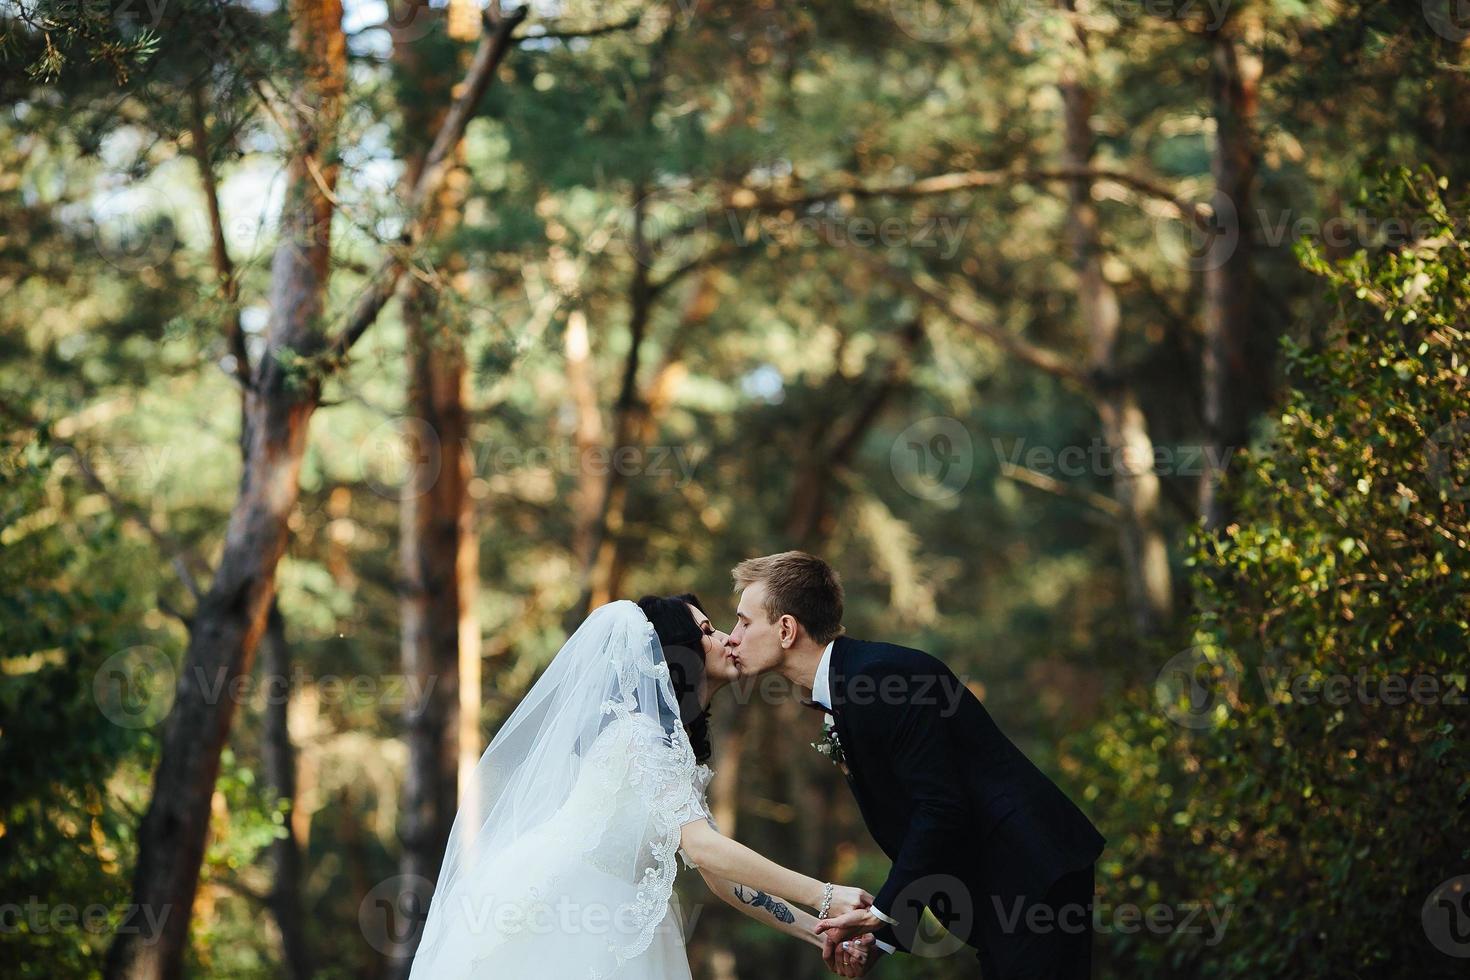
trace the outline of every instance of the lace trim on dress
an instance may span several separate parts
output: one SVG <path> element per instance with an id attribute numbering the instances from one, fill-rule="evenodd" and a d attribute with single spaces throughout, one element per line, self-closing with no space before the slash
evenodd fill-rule
<path id="1" fill-rule="evenodd" d="M 624 944 L 609 943 L 620 964 L 642 954 L 651 945 L 654 933 L 667 912 L 677 871 L 676 854 L 684 821 L 678 819 L 687 809 L 691 796 L 696 790 L 696 758 L 681 725 L 676 724 L 658 743 L 668 752 L 633 753 L 630 777 L 651 809 L 654 825 L 651 843 L 652 864 L 645 869 L 633 903 L 627 907 L 638 930 L 633 940 Z M 633 694 L 640 674 L 654 678 L 661 694 L 671 708 L 677 704 L 666 663 L 662 658 L 652 664 L 625 662 L 619 665 L 620 698 L 603 704 L 604 712 L 613 714 L 617 720 L 631 721 L 638 707 Z M 657 637 L 652 624 L 645 624 L 648 634 Z"/>

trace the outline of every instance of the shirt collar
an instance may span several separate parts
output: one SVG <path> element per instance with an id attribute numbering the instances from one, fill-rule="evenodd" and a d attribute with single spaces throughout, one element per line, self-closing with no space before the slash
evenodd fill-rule
<path id="1" fill-rule="evenodd" d="M 830 663 L 835 640 L 828 643 L 818 664 L 813 682 L 812 695 L 812 700 L 830 712 L 832 708 L 830 690 Z"/>

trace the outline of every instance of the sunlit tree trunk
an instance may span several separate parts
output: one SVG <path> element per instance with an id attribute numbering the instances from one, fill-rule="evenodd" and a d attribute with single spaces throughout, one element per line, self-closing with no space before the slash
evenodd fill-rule
<path id="1" fill-rule="evenodd" d="M 188 938 L 189 922 L 208 834 L 210 803 L 223 749 L 235 711 L 229 684 L 246 673 L 266 624 L 277 565 L 286 546 L 288 516 L 296 504 L 308 422 L 318 401 L 315 381 L 301 378 L 295 358 L 319 353 L 324 345 L 321 316 L 329 268 L 331 205 L 328 195 L 337 178 L 331 146 L 336 134 L 347 67 L 340 0 L 293 0 L 291 44 L 308 69 L 295 94 L 304 110 L 299 120 L 299 152 L 289 160 L 278 244 L 272 264 L 266 349 L 254 373 L 246 407 L 248 423 L 239 496 L 232 510 L 216 576 L 194 614 L 172 711 L 166 723 L 150 804 L 139 831 L 132 906 L 109 951 L 105 973 L 110 977 L 179 977 Z"/>
<path id="2" fill-rule="evenodd" d="M 297 780 L 295 751 L 291 741 L 288 721 L 291 693 L 290 651 L 285 637 L 285 624 L 276 602 L 271 602 L 263 644 L 262 663 L 268 695 L 265 708 L 263 749 L 267 787 L 277 802 L 287 804 L 282 835 L 273 840 L 270 849 L 272 877 L 269 905 L 281 934 L 286 974 L 294 980 L 302 980 L 312 975 L 311 959 L 305 933 L 306 921 L 301 894 L 302 859 L 300 843 L 296 835 L 295 805 Z"/>
<path id="3" fill-rule="evenodd" d="M 291 689 L 290 653 L 277 600 L 271 600 L 264 640 L 264 673 L 270 697 L 264 714 L 262 742 L 267 786 L 277 805 L 285 804 L 284 834 L 271 844 L 272 885 L 267 901 L 282 937 L 283 955 L 287 974 L 296 980 L 312 975 L 300 889 L 302 869 L 301 844 L 296 835 L 296 759 L 288 724 Z M 235 376 L 240 383 L 240 449 L 246 448 L 249 423 L 247 395 L 252 383 L 249 357 L 244 342 L 238 311 L 239 286 L 227 245 L 207 129 L 208 104 L 202 82 L 197 82 L 190 90 L 191 149 L 199 170 L 211 234 L 211 259 L 226 308 L 225 336 Z"/>
<path id="4" fill-rule="evenodd" d="M 1202 361 L 1203 413 L 1206 435 L 1205 470 L 1200 481 L 1199 514 L 1206 527 L 1217 528 L 1228 522 L 1228 508 L 1220 490 L 1230 453 L 1245 446 L 1252 417 L 1264 407 L 1270 392 L 1275 336 L 1257 319 L 1252 271 L 1252 221 L 1257 163 L 1255 135 L 1258 88 L 1262 74 L 1261 27 L 1258 15 L 1248 9 L 1226 21 L 1212 36 L 1210 84 L 1216 130 L 1211 169 L 1215 185 L 1213 208 L 1220 232 L 1204 258 L 1204 343 Z"/>
<path id="5" fill-rule="evenodd" d="M 572 441 L 577 461 L 576 480 L 573 503 L 573 552 L 581 557 L 592 553 L 592 541 L 602 502 L 603 483 L 591 463 L 594 453 L 603 447 L 603 427 L 597 392 L 596 377 L 586 314 L 581 308 L 569 311 L 564 338 L 564 349 L 568 395 L 573 413 Z"/>
<path id="6" fill-rule="evenodd" d="M 446 310 L 443 293 L 453 293 L 463 272 L 459 258 L 450 254 L 440 262 L 441 283 L 411 278 L 402 289 L 408 365 L 407 416 L 417 450 L 406 454 L 410 468 L 400 504 L 400 641 L 403 669 L 420 695 L 404 707 L 408 758 L 399 831 L 402 875 L 435 880 L 456 812 L 464 754 L 478 751 L 480 641 L 474 607 L 479 584 L 473 501 L 468 492 L 471 473 L 464 338 Z M 398 36 L 393 44 L 396 66 L 408 95 L 403 108 L 403 156 L 411 161 L 403 182 L 408 189 L 418 181 L 428 148 L 426 136 L 440 128 L 457 65 L 430 65 L 421 60 L 426 47 L 416 37 Z M 461 169 L 453 169 L 430 205 L 427 226 L 440 236 L 453 229 L 464 206 L 467 178 Z M 391 965 L 391 973 L 405 976 L 418 935 L 395 947 L 403 955 Z M 463 166 L 463 143 L 450 154 L 455 167 Z M 420 10 L 416 17 L 441 16 Z"/>
<path id="7" fill-rule="evenodd" d="M 1078 310 L 1089 345 L 1089 368 L 1094 402 L 1111 455 L 1114 496 L 1119 506 L 1120 545 L 1128 599 L 1136 629 L 1144 636 L 1159 633 L 1170 620 L 1173 604 L 1172 577 L 1161 519 L 1161 485 L 1154 464 L 1154 449 L 1145 417 L 1132 386 L 1119 369 L 1117 355 L 1121 319 L 1117 295 L 1104 275 L 1098 213 L 1092 199 L 1091 180 L 1083 178 L 1069 181 L 1069 229 L 1078 284 Z M 1091 168 L 1094 149 L 1092 122 L 1094 98 L 1086 79 L 1089 52 L 1087 35 L 1076 15 L 1074 0 L 1059 0 L 1062 10 L 1073 19 L 1075 43 L 1064 55 L 1060 84 L 1064 115 L 1063 166 L 1080 172 Z"/>
<path id="8" fill-rule="evenodd" d="M 714 272 L 705 271 L 691 289 L 661 361 L 645 387 L 638 382 L 641 340 L 645 336 L 655 295 L 642 273 L 636 274 L 632 290 L 630 346 L 622 368 L 620 387 L 613 411 L 613 437 L 607 469 L 597 494 L 600 501 L 588 538 L 583 593 L 569 620 L 580 621 L 588 611 L 619 596 L 626 563 L 624 529 L 630 480 L 649 458 L 648 451 L 663 417 L 687 372 L 682 353 L 689 333 L 713 313 L 717 299 Z"/>

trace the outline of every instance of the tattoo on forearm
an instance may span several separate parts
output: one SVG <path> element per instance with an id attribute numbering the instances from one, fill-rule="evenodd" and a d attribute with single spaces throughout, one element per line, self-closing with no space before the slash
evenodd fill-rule
<path id="1" fill-rule="evenodd" d="M 787 905 L 773 898 L 762 891 L 754 890 L 752 895 L 743 885 L 737 885 L 734 890 L 735 896 L 742 902 L 756 908 L 762 908 L 768 910 L 777 921 L 788 924 L 792 923 L 796 920 Z"/>

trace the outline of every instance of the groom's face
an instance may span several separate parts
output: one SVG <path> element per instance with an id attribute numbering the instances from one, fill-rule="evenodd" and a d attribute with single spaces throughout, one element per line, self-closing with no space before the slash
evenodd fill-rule
<path id="1" fill-rule="evenodd" d="M 779 620 L 774 623 L 770 621 L 765 607 L 766 587 L 763 582 L 755 582 L 742 591 L 737 608 L 737 621 L 726 643 L 727 654 L 742 674 L 761 674 L 776 668 L 781 662 L 784 652 L 779 629 Z"/>

